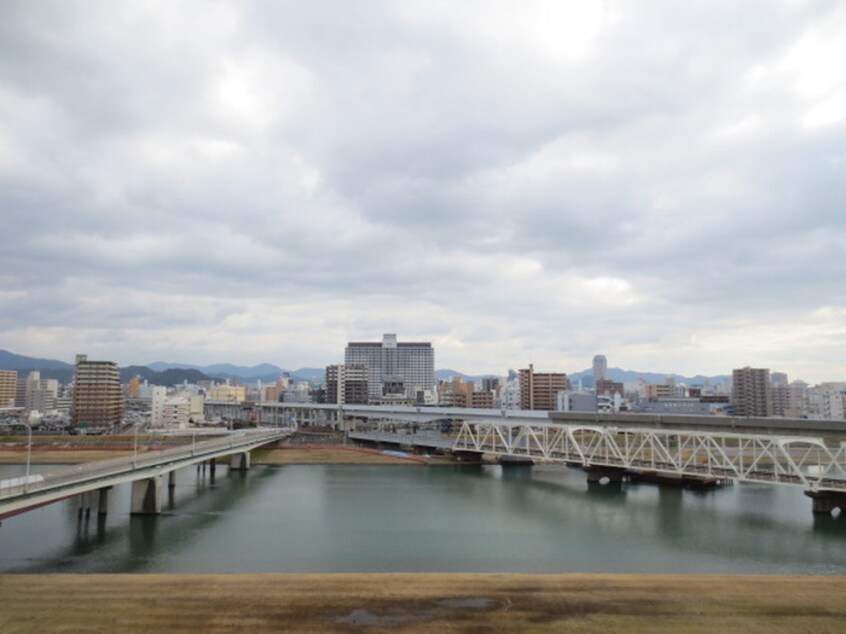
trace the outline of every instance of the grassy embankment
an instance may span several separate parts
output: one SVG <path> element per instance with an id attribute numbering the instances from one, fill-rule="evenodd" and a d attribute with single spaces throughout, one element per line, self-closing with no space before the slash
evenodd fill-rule
<path id="1" fill-rule="evenodd" d="M 0 631 L 5 633 L 62 631 L 111 632 L 167 632 L 396 631 L 444 632 L 449 631 L 612 632 L 706 632 L 737 633 L 811 632 L 818 634 L 846 631 L 846 577 L 740 577 L 628 575 L 447 575 L 439 574 L 287 575 L 10 575 L 0 576 Z"/>

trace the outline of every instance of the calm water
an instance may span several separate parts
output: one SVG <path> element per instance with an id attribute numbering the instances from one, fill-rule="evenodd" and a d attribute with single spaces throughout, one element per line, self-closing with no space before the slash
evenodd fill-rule
<path id="1" fill-rule="evenodd" d="M 767 573 L 846 574 L 846 518 L 813 518 L 808 500 L 798 488 L 740 485 L 703 493 L 645 485 L 624 484 L 621 490 L 588 489 L 583 472 L 562 467 L 503 468 L 497 467 L 428 467 L 410 466 L 256 466 L 246 475 L 219 468 L 214 483 L 189 468 L 179 472 L 173 499 L 165 501 L 166 512 L 158 518 L 129 517 L 129 485 L 111 491 L 108 517 L 99 523 L 95 512 L 88 521 L 77 519 L 77 502 L 71 499 L 4 521 L 0 531 L 0 572 L 310 572 L 415 571 Z M 0 479 L 23 472 L 20 466 L 1 466 Z"/>

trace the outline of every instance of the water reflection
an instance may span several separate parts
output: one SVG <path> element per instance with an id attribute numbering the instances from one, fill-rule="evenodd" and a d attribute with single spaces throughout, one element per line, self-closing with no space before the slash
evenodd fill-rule
<path id="1" fill-rule="evenodd" d="M 846 518 L 814 517 L 800 489 L 758 485 L 699 491 L 632 483 L 588 484 L 583 471 L 549 466 L 523 467 L 472 466 L 414 467 L 348 466 L 255 467 L 251 472 L 230 472 L 221 466 L 215 474 L 182 470 L 174 488 L 166 487 L 165 513 L 158 517 L 129 517 L 129 486 L 117 487 L 108 497 L 108 516 L 78 514 L 79 503 L 72 499 L 7 521 L 0 529 L 0 570 L 24 572 L 281 571 L 520 571 L 753 572 L 846 573 Z"/>

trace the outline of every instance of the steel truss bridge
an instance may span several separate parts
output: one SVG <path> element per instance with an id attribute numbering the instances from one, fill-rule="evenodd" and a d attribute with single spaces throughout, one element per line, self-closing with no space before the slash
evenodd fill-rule
<path id="1" fill-rule="evenodd" d="M 812 492 L 827 491 L 846 492 L 846 446 L 830 447 L 821 438 L 691 430 L 671 430 L 648 428 L 539 423 L 518 425 L 487 422 L 464 422 L 452 446 L 453 450 L 526 457 L 577 464 L 585 467 L 649 471 L 670 476 L 690 476 L 776 484 L 799 485 Z"/>

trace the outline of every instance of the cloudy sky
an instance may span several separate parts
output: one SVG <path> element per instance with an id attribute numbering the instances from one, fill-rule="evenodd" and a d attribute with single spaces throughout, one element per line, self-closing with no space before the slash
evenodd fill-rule
<path id="1" fill-rule="evenodd" d="M 532 362 L 541 371 L 579 371 L 601 352 L 612 366 L 649 371 L 718 374 L 745 365 L 769 367 L 809 381 L 846 380 L 846 7 L 838 1 L 543 2 L 535 1 L 69 2 L 6 0 L 0 4 L 0 349 L 70 361 L 77 351 L 124 364 L 156 361 L 274 363 L 291 368 L 339 362 L 348 339 L 379 340 L 383 331 L 434 342 L 437 367 L 497 373 Z"/>

